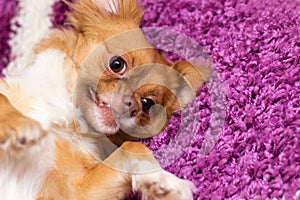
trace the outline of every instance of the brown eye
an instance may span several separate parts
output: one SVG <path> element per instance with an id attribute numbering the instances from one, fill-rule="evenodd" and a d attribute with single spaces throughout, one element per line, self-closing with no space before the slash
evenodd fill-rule
<path id="1" fill-rule="evenodd" d="M 125 60 L 122 57 L 118 56 L 114 56 L 116 57 L 112 57 L 109 63 L 109 66 L 112 72 L 122 75 L 126 70 L 127 68 L 127 64 Z"/>
<path id="2" fill-rule="evenodd" d="M 145 112 L 149 111 L 152 106 L 156 104 L 155 103 L 152 99 L 146 98 L 142 98 L 141 100 L 142 106 L 142 110 Z"/>

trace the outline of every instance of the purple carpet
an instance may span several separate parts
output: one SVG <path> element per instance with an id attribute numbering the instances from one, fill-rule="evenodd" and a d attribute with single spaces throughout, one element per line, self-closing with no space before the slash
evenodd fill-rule
<path id="1" fill-rule="evenodd" d="M 197 96 L 184 111 L 175 113 L 166 130 L 160 136 L 147 140 L 143 140 L 153 151 L 164 168 L 180 177 L 190 180 L 197 186 L 194 199 L 296 199 L 295 194 L 300 188 L 300 1 L 294 0 L 192 0 L 143 0 L 142 5 L 146 9 L 142 27 L 167 27 L 183 34 L 198 42 L 211 57 L 214 63 L 215 73 L 209 84 L 198 92 Z M 13 16 L 16 5 L 15 1 L 0 0 L 1 15 L 0 51 L 1 55 L 0 69 L 7 65 L 10 52 L 7 41 L 10 30 L 7 20 Z M 179 37 L 157 38 L 157 34 L 150 35 L 149 40 L 156 46 L 162 48 L 169 45 L 179 44 L 191 44 L 179 41 Z M 66 7 L 58 3 L 53 7 L 56 13 L 53 20 L 55 26 L 61 25 L 64 19 L 63 14 Z M 177 59 L 175 55 L 168 53 L 170 59 Z M 221 81 L 214 83 L 218 74 Z M 225 93 L 226 99 L 222 98 L 221 92 Z"/>
<path id="2" fill-rule="evenodd" d="M 17 0 L 9 0 L 11 1 L 4 0 L 0 0 L 0 50 L 0 76 L 1 78 L 1 73 L 3 69 L 7 66 L 10 60 L 12 55 L 10 55 L 11 51 L 11 49 L 8 43 L 9 37 L 15 33 L 11 30 L 11 26 L 10 21 L 16 14 L 17 10 L 17 4 L 18 6 Z"/>

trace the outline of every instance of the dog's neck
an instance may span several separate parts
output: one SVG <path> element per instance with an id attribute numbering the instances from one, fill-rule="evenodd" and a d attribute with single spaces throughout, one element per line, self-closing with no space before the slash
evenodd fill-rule
<path id="1" fill-rule="evenodd" d="M 133 141 L 137 139 L 137 138 L 134 137 L 127 134 L 120 130 L 116 133 L 111 135 L 108 135 L 107 138 L 114 144 L 118 146 L 120 146 L 126 141 Z"/>

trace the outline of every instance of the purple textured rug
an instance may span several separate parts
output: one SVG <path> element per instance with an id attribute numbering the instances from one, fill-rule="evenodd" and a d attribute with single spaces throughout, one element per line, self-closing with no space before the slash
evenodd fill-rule
<path id="1" fill-rule="evenodd" d="M 7 66 L 9 62 L 11 57 L 10 52 L 11 54 L 11 49 L 8 43 L 8 41 L 10 37 L 13 33 L 10 22 L 11 20 L 15 15 L 17 11 L 17 4 L 18 6 L 17 0 L 5 1 L 7 0 L 0 0 L 0 50 L 0 77 L 3 69 Z"/>
<path id="2" fill-rule="evenodd" d="M 300 1 L 294 0 L 250 0 L 142 0 L 142 4 L 145 9 L 143 27 L 167 27 L 182 33 L 198 42 L 211 56 L 222 81 L 221 85 L 225 90 L 226 100 L 215 101 L 220 83 L 214 86 L 214 82 L 200 90 L 197 96 L 184 111 L 175 113 L 166 130 L 159 136 L 152 139 L 143 141 L 152 149 L 164 168 L 180 177 L 193 181 L 197 187 L 194 199 L 268 199 L 279 198 L 292 199 L 300 188 Z M 13 1 L 0 0 L 0 9 L 12 7 L 1 12 L 1 44 L 0 48 L 1 58 L 0 68 L 5 67 L 10 52 L 7 40 L 10 29 L 6 20 L 13 16 L 16 5 Z M 54 5 L 55 15 L 53 21 L 55 25 L 62 24 L 65 7 L 59 2 Z M 175 37 L 158 41 L 154 35 L 149 40 L 158 46 L 166 46 L 178 43 L 179 38 Z M 170 53 L 171 58 L 177 58 Z"/>

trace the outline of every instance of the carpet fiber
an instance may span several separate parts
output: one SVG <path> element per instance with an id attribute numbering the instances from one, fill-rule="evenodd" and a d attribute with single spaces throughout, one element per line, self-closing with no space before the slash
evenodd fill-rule
<path id="1" fill-rule="evenodd" d="M 146 9 L 142 27 L 166 27 L 181 33 L 198 42 L 211 57 L 214 63 L 215 72 L 214 77 L 207 86 L 199 90 L 197 96 L 184 111 L 176 113 L 163 133 L 155 138 L 142 141 L 152 149 L 164 168 L 180 177 L 190 180 L 197 186 L 194 199 L 269 199 L 278 198 L 293 199 L 300 188 L 300 1 L 296 0 L 153 0 L 142 0 L 142 6 Z M 14 14 L 17 5 L 15 1 L 0 0 L 1 16 L 0 70 L 4 68 L 12 57 L 8 43 L 8 36 L 11 32 L 8 21 Z M 54 26 L 60 26 L 64 20 L 63 13 L 66 8 L 60 1 L 53 6 L 55 13 L 52 19 Z M 178 37 L 157 40 L 156 35 L 148 39 L 157 46 L 173 45 L 180 42 Z M 170 59 L 177 59 L 175 54 L 167 53 Z"/>

